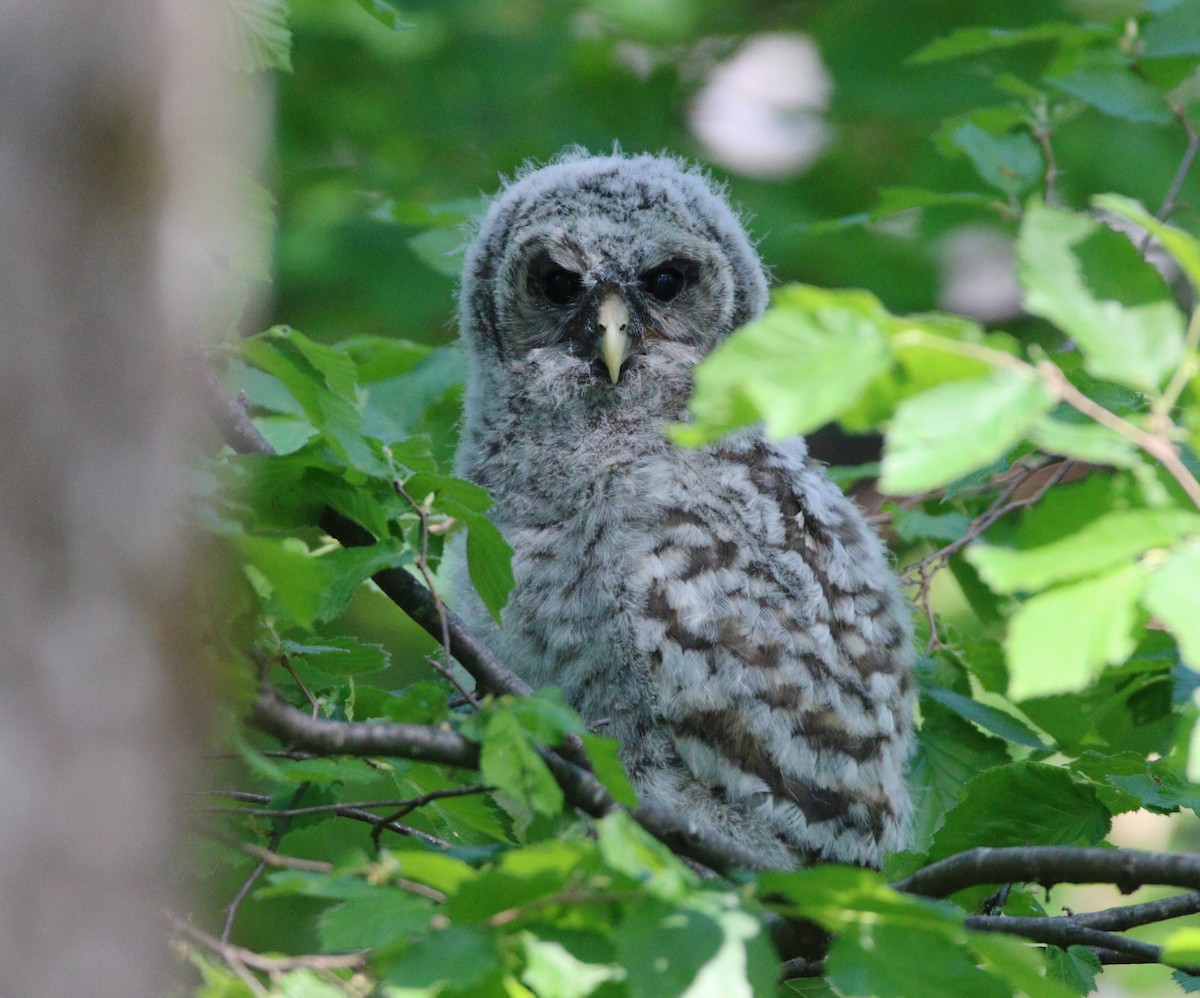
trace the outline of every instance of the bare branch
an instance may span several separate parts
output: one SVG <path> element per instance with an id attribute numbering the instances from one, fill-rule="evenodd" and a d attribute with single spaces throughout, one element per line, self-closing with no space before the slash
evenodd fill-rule
<path id="1" fill-rule="evenodd" d="M 1138 926 L 1168 920 L 1193 914 L 1200 913 L 1200 892 L 1193 892 L 1144 903 L 1110 908 L 1099 911 L 1072 915 L 1071 920 L 1076 924 L 1104 930 L 1121 931 Z"/>
<path id="2" fill-rule="evenodd" d="M 1047 888 L 1059 883 L 1112 883 L 1125 894 L 1145 885 L 1174 886 L 1200 890 L 1200 855 L 1063 846 L 1039 846 L 1035 847 L 976 848 L 934 863 L 892 886 L 899 891 L 929 897 L 945 897 L 965 888 L 984 884 L 1037 883 Z"/>
<path id="3" fill-rule="evenodd" d="M 281 701 L 273 692 L 263 692 L 252 709 L 251 723 L 292 746 L 323 753 L 368 756 L 398 756 L 477 770 L 480 748 L 452 731 L 410 724 L 347 722 L 313 718 Z M 677 852 L 721 873 L 737 868 L 758 869 L 768 865 L 761 856 L 720 833 L 700 828 L 696 823 L 660 805 L 644 803 L 630 813 L 639 824 Z M 620 807 L 594 775 L 547 748 L 538 750 L 572 805 L 594 817 L 602 817 Z"/>
<path id="4" fill-rule="evenodd" d="M 969 916 L 964 920 L 967 927 L 978 931 L 1003 932 L 1066 949 L 1073 945 L 1084 945 L 1102 949 L 1136 958 L 1140 962 L 1156 963 L 1160 961 L 1162 952 L 1160 947 L 1081 925 L 1068 918 L 1046 917 L 1013 917 L 1000 915 L 996 916 Z"/>
<path id="5" fill-rule="evenodd" d="M 252 707 L 251 723 L 288 744 L 329 755 L 380 756 L 395 756 L 474 769 L 479 765 L 479 747 L 450 730 L 410 724 L 345 722 L 310 717 L 283 702 L 272 692 L 263 692 Z"/>

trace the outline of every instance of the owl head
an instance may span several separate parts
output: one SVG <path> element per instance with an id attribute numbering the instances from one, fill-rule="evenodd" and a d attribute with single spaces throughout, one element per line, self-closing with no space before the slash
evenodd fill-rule
<path id="1" fill-rule="evenodd" d="M 583 396 L 600 409 L 655 397 L 685 402 L 692 368 L 735 328 L 761 314 L 767 299 L 767 283 L 761 262 L 720 188 L 700 171 L 669 157 L 646 155 L 592 156 L 570 149 L 550 165 L 520 175 L 495 196 L 466 255 L 460 298 L 460 322 L 471 363 L 471 394 L 489 396 L 495 390 L 563 403 Z"/>

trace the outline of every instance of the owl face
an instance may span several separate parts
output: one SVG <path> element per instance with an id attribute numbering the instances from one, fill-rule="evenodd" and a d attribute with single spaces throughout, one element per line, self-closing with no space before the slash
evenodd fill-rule
<path id="1" fill-rule="evenodd" d="M 490 381 L 502 374 L 535 385 L 550 379 L 560 389 L 567 383 L 592 394 L 626 395 L 645 382 L 682 377 L 733 329 L 762 312 L 767 286 L 761 265 L 742 227 L 722 196 L 703 175 L 662 157 L 572 156 L 519 178 L 496 197 L 467 256 L 462 295 L 463 333 L 478 371 Z"/>

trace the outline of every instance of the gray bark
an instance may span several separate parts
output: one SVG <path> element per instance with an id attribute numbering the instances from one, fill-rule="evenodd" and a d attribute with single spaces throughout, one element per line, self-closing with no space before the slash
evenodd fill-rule
<path id="1" fill-rule="evenodd" d="M 124 0 L 116 5 L 63 0 L 8 0 L 0 6 L 0 513 L 0 995 L 158 997 L 176 972 L 167 946 L 163 907 L 187 901 L 174 895 L 172 868 L 179 839 L 177 812 L 190 781 L 204 711 L 189 590 L 195 581 L 182 508 L 189 435 L 204 419 L 192 402 L 184 359 L 227 311 L 223 277 L 206 262 L 214 236 L 230 218 L 219 191 L 202 183 L 198 149 L 237 151 L 236 115 L 216 78 L 219 27 L 200 20 L 207 4 L 184 0 Z"/>

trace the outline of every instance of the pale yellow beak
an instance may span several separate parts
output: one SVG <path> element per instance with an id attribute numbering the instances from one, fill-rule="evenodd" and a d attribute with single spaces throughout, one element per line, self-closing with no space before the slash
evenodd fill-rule
<path id="1" fill-rule="evenodd" d="M 630 340 L 627 331 L 629 315 L 627 306 L 618 293 L 614 292 L 608 295 L 599 306 L 597 317 L 598 330 L 601 337 L 601 354 L 613 383 L 617 384 L 622 366 L 629 354 Z"/>

